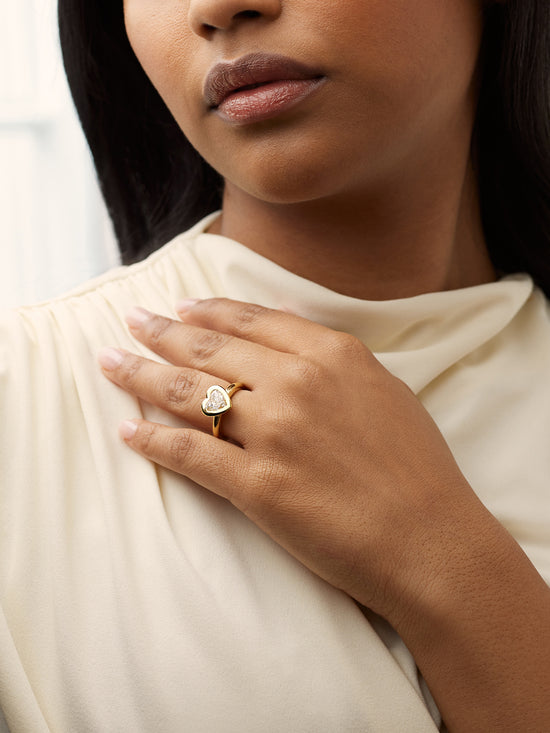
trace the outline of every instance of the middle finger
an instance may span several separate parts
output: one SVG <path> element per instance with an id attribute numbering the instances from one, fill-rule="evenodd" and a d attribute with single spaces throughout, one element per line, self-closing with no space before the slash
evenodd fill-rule
<path id="1" fill-rule="evenodd" d="M 265 372 L 267 363 L 277 373 L 277 357 L 280 353 L 261 345 L 219 332 L 182 323 L 150 312 L 140 308 L 134 308 L 126 315 L 126 320 L 132 333 L 141 343 L 173 364 L 202 371 L 222 377 L 228 381 L 244 381 L 242 376 L 246 374 L 247 386 L 252 390 L 261 381 L 265 381 Z"/>

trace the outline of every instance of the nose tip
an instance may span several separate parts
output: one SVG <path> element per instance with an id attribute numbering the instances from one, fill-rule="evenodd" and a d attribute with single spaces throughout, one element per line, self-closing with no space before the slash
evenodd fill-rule
<path id="1" fill-rule="evenodd" d="M 281 0 L 190 0 L 188 15 L 189 24 L 192 31 L 197 35 L 208 38 L 214 31 L 227 31 L 239 24 L 259 19 L 275 19 L 281 12 Z"/>

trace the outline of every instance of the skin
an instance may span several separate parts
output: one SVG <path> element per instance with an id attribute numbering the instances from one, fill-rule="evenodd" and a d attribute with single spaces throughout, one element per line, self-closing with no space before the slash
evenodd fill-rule
<path id="1" fill-rule="evenodd" d="M 348 295 L 372 299 L 386 299 L 477 284 L 495 278 L 486 253 L 479 218 L 476 183 L 469 164 L 470 139 L 477 97 L 476 65 L 483 24 L 477 0 L 422 0 L 413 4 L 406 0 L 316 0 L 313 12 L 310 0 L 242 2 L 238 0 L 125 0 L 127 32 L 139 60 L 191 142 L 226 181 L 223 215 L 215 231 L 235 239 L 296 273 Z M 209 110 L 202 97 L 205 75 L 217 61 L 234 59 L 255 50 L 278 52 L 322 71 L 328 80 L 312 98 L 274 122 L 242 127 L 230 126 Z M 237 14 L 251 8 L 262 14 L 257 19 L 243 18 Z M 333 241 L 340 242 L 336 262 Z"/>
<path id="2" fill-rule="evenodd" d="M 451 732 L 545 731 L 550 719 L 550 591 L 517 544 L 477 499 L 432 419 L 406 385 L 386 371 L 361 342 L 290 314 L 223 299 L 181 304 L 178 322 L 135 309 L 127 316 L 131 333 L 172 365 L 162 365 L 113 348 L 99 355 L 106 376 L 124 389 L 183 418 L 193 427 L 178 430 L 140 420 L 123 422 L 120 434 L 131 448 L 228 499 L 319 576 L 390 621 L 413 654 Z M 226 180 L 224 207 L 216 228 L 291 270 L 349 295 L 384 299 L 477 284 L 494 278 L 481 233 L 476 185 L 468 157 L 476 96 L 476 63 L 482 29 L 479 5 L 471 0 L 345 0 L 286 0 L 125 0 L 128 35 L 138 57 L 190 140 Z M 279 118 L 243 128 L 226 124 L 202 102 L 202 82 L 213 63 L 261 49 L 281 53 L 322 68 L 328 80 L 315 97 Z M 198 408 L 209 385 L 244 382 L 222 424 L 226 442 L 210 435 L 211 422 Z M 323 425 L 323 431 L 308 431 L 310 424 Z"/>

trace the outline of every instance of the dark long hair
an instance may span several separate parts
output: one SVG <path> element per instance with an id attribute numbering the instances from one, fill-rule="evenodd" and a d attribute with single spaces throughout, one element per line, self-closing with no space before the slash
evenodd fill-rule
<path id="1" fill-rule="evenodd" d="M 65 69 L 75 105 L 93 157 L 101 189 L 114 226 L 123 262 L 130 263 L 141 259 L 209 213 L 221 206 L 222 180 L 187 141 L 162 100 L 144 73 L 131 48 L 125 32 L 122 0 L 58 0 L 59 29 Z"/>
<path id="2" fill-rule="evenodd" d="M 190 145 L 138 63 L 125 33 L 121 0 L 58 0 L 60 34 L 66 73 L 81 122 L 91 148 L 101 188 L 111 215 L 124 262 L 137 261 L 221 205 L 222 179 Z M 503 273 L 526 271 L 550 296 L 550 0 L 508 0 L 503 3 L 490 3 L 486 10 L 485 28 L 480 61 L 481 92 L 473 140 L 473 155 L 478 177 L 483 223 L 489 250 L 496 269 Z"/>

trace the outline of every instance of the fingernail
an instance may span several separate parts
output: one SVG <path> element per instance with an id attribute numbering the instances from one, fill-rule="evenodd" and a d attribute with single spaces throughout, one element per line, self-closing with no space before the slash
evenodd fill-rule
<path id="1" fill-rule="evenodd" d="M 129 440 L 134 437 L 137 430 L 137 426 L 136 422 L 129 420 L 124 420 L 119 426 L 119 432 L 121 437 L 125 440 Z"/>
<path id="2" fill-rule="evenodd" d="M 125 354 L 123 351 L 110 347 L 105 347 L 98 352 L 98 361 L 102 368 L 109 370 L 114 370 L 121 364 L 124 358 Z"/>
<path id="3" fill-rule="evenodd" d="M 139 328 L 150 320 L 153 316 L 153 314 L 145 309 L 138 307 L 133 307 L 126 313 L 125 318 L 127 323 L 130 327 Z"/>
<path id="4" fill-rule="evenodd" d="M 200 299 L 192 298 L 184 299 L 177 302 L 175 306 L 175 310 L 179 313 L 184 313 L 191 309 L 195 305 L 200 301 Z"/>

